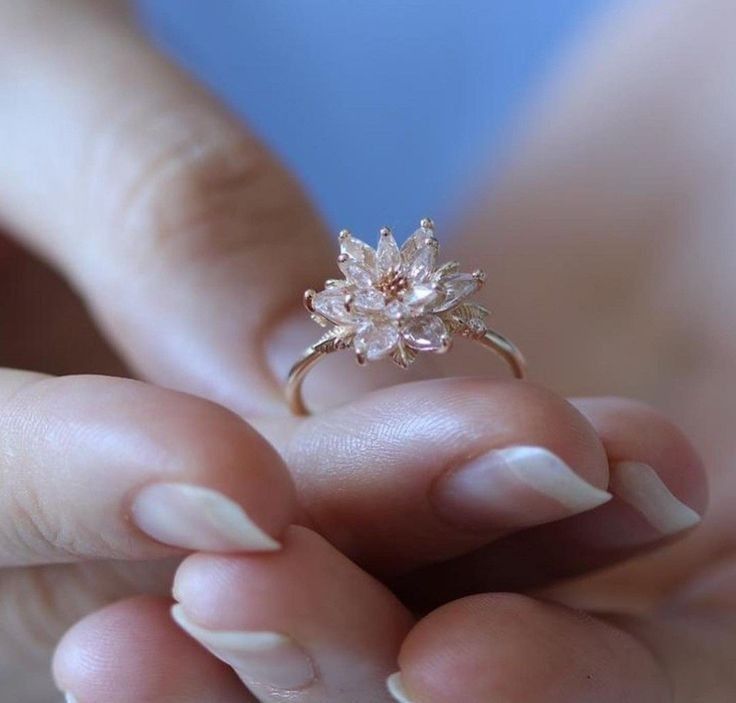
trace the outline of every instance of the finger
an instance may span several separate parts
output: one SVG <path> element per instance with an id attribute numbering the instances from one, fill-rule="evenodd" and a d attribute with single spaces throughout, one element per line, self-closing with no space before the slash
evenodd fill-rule
<path id="1" fill-rule="evenodd" d="M 553 393 L 530 384 L 473 379 L 450 379 L 397 386 L 361 398 L 353 403 L 302 423 L 259 424 L 279 447 L 292 470 L 309 521 L 338 548 L 373 572 L 395 573 L 472 550 L 506 533 L 557 520 L 598 507 L 611 498 L 602 488 L 608 483 L 608 465 L 603 447 L 593 428 L 575 408 Z"/>
<path id="2" fill-rule="evenodd" d="M 426 608 L 460 595 L 491 590 L 519 590 L 547 584 L 563 578 L 614 563 L 682 536 L 699 523 L 707 502 L 706 477 L 698 455 L 681 431 L 659 413 L 640 403 L 622 399 L 606 398 L 575 401 L 604 444 L 611 467 L 610 491 L 615 498 L 598 509 L 566 520 L 520 532 L 435 569 L 419 571 L 401 585 Z"/>
<path id="3" fill-rule="evenodd" d="M 67 694 L 67 703 L 131 703 L 161 703 L 168 700 L 183 703 L 245 703 L 246 698 L 241 685 L 230 669 L 191 640 L 172 622 L 169 614 L 170 602 L 164 599 L 139 597 L 118 602 L 86 617 L 67 632 L 56 649 L 53 666 L 57 686 Z"/>
<path id="4" fill-rule="evenodd" d="M 90 558 L 143 559 L 174 555 L 177 548 L 219 550 L 277 550 L 277 537 L 295 516 L 293 488 L 288 472 L 276 453 L 253 429 L 232 413 L 207 401 L 133 381 L 89 376 L 54 378 L 25 372 L 0 370 L 0 566 L 73 561 Z"/>
<path id="5" fill-rule="evenodd" d="M 323 245 L 323 226 L 294 179 L 269 151 L 209 94 L 156 52 L 126 18 L 122 2 L 77 0 L 59 5 L 38 0 L 21 3 L 1 0 L 0 61 L 3 67 L 2 105 L 0 137 L 4 174 L 0 188 L 0 216 L 22 240 L 62 267 L 89 302 L 102 325 L 135 368 L 162 383 L 217 399 L 242 410 L 263 409 L 270 402 L 281 406 L 281 392 L 267 367 L 262 346 L 269 330 L 300 303 L 303 290 L 325 279 L 329 258 Z"/>
<path id="6" fill-rule="evenodd" d="M 563 607 L 512 594 L 479 595 L 454 602 L 429 615 L 414 628 L 404 643 L 399 657 L 400 673 L 390 679 L 389 684 L 396 700 L 402 703 L 486 703 L 490 701 L 522 701 L 529 703 L 617 703 L 624 700 L 633 703 L 670 703 L 673 699 L 669 680 L 648 648 L 633 636 L 615 626 Z"/>
<path id="7" fill-rule="evenodd" d="M 389 700 L 382 682 L 394 666 L 400 644 L 413 623 L 408 612 L 388 590 L 357 567 L 317 535 L 303 528 L 290 528 L 281 553 L 254 557 L 195 555 L 184 561 L 175 578 L 174 595 L 181 604 L 172 611 L 180 625 L 213 653 L 231 665 L 262 703 L 274 703 L 287 699 L 296 703 L 372 703 Z"/>

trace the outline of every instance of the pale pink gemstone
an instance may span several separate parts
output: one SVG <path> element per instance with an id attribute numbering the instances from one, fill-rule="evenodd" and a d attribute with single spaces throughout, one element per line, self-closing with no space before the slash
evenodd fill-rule
<path id="1" fill-rule="evenodd" d="M 356 334 L 354 344 L 356 349 L 365 355 L 368 360 L 377 360 L 383 358 L 391 353 L 398 345 L 400 336 L 397 327 L 389 322 L 381 323 L 373 323 L 369 322 L 361 327 Z"/>
<path id="2" fill-rule="evenodd" d="M 340 288 L 332 288 L 320 292 L 315 295 L 313 301 L 313 306 L 316 313 L 336 324 L 340 324 L 350 322 L 352 317 L 346 308 L 345 302 L 346 298 L 346 292 Z"/>
<path id="3" fill-rule="evenodd" d="M 402 331 L 403 338 L 408 345 L 414 349 L 420 351 L 438 351 L 444 347 L 448 336 L 447 328 L 444 323 L 439 317 L 432 315 L 426 315 L 411 320 L 403 326 Z"/>
<path id="4" fill-rule="evenodd" d="M 444 292 L 444 300 L 438 305 L 433 308 L 435 312 L 441 312 L 452 308 L 477 291 L 481 283 L 468 273 L 454 273 L 442 278 L 440 282 L 440 286 Z"/>

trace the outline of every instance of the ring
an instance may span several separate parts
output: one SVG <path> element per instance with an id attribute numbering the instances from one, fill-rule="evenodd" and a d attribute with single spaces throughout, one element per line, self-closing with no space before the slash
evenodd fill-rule
<path id="1" fill-rule="evenodd" d="M 485 283 L 485 274 L 480 270 L 463 274 L 457 262 L 449 262 L 437 267 L 439 248 L 432 219 L 421 219 L 419 228 L 399 247 L 390 229 L 382 228 L 376 250 L 344 229 L 339 235 L 340 251 L 337 263 L 345 279 L 327 281 L 323 291 L 307 290 L 304 295 L 304 304 L 315 322 L 328 330 L 319 340 L 309 347 L 290 370 L 286 386 L 287 401 L 294 415 L 310 415 L 304 401 L 302 389 L 305 376 L 324 357 L 333 352 L 352 348 L 360 365 L 387 357 L 406 370 L 421 352 L 447 353 L 456 335 L 473 340 L 499 355 L 508 365 L 516 378 L 524 378 L 526 365 L 523 355 L 511 341 L 486 326 L 487 308 L 467 300 Z"/>

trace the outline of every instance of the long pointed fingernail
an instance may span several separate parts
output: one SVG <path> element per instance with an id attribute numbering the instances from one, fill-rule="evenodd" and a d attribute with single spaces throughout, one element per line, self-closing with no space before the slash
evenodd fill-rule
<path id="1" fill-rule="evenodd" d="M 596 487 L 584 480 L 561 459 L 546 448 L 531 446 L 516 446 L 508 448 L 492 450 L 447 473 L 435 484 L 432 497 L 437 510 L 448 520 L 458 525 L 479 529 L 519 527 L 528 526 L 566 517 L 598 507 L 611 499 L 611 494 Z"/>
<path id="2" fill-rule="evenodd" d="M 233 668 L 244 681 L 251 682 L 280 691 L 303 690 L 315 680 L 316 676 L 313 664 L 306 652 L 288 636 L 276 632 L 260 631 L 219 631 L 207 629 L 192 622 L 181 605 L 177 604 L 172 607 L 172 617 L 188 634 L 197 640 L 216 656 Z"/>
<path id="3" fill-rule="evenodd" d="M 633 461 L 624 461 L 616 464 L 611 468 L 610 485 L 612 493 L 634 509 L 656 530 L 664 536 L 675 534 L 695 526 L 702 520 L 698 513 L 674 496 L 653 468 L 647 464 Z"/>
<path id="4" fill-rule="evenodd" d="M 139 528 L 158 541 L 174 546 L 192 550 L 215 551 L 272 551 L 280 548 L 280 544 L 256 525 L 239 504 L 217 491 L 199 486 L 181 483 L 156 483 L 145 487 L 135 497 L 131 506 L 133 520 Z"/>

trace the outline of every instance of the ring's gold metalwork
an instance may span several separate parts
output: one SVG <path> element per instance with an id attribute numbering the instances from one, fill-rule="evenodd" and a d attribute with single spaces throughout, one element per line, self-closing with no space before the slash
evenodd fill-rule
<path id="1" fill-rule="evenodd" d="M 511 341 L 486 325 L 487 310 L 469 298 L 485 284 L 485 273 L 479 270 L 463 274 L 457 261 L 437 266 L 439 246 L 431 219 L 425 218 L 400 249 L 389 228 L 382 228 L 376 250 L 343 230 L 339 237 L 341 253 L 337 261 L 345 280 L 329 280 L 321 292 L 310 290 L 305 293 L 304 304 L 314 321 L 324 327 L 331 327 L 322 338 L 308 348 L 290 371 L 286 386 L 287 402 L 295 415 L 309 415 L 303 396 L 303 384 L 308 373 L 322 358 L 336 351 L 352 349 L 360 365 L 368 361 L 387 358 L 402 368 L 408 368 L 421 352 L 446 353 L 450 348 L 454 338 L 460 336 L 479 343 L 502 358 L 517 379 L 524 379 L 526 367 L 523 355 Z"/>
<path id="2" fill-rule="evenodd" d="M 288 404 L 292 413 L 299 416 L 306 416 L 311 414 L 305 403 L 303 395 L 303 385 L 308 372 L 324 357 L 333 352 L 351 348 L 349 344 L 337 338 L 332 337 L 317 343 L 309 347 L 301 358 L 294 364 L 289 373 L 286 388 L 286 395 Z M 522 353 L 508 338 L 493 330 L 488 329 L 484 334 L 478 335 L 467 329 L 467 332 L 459 331 L 460 335 L 477 342 L 497 355 L 506 362 L 515 378 L 524 379 L 526 375 L 526 362 Z"/>

